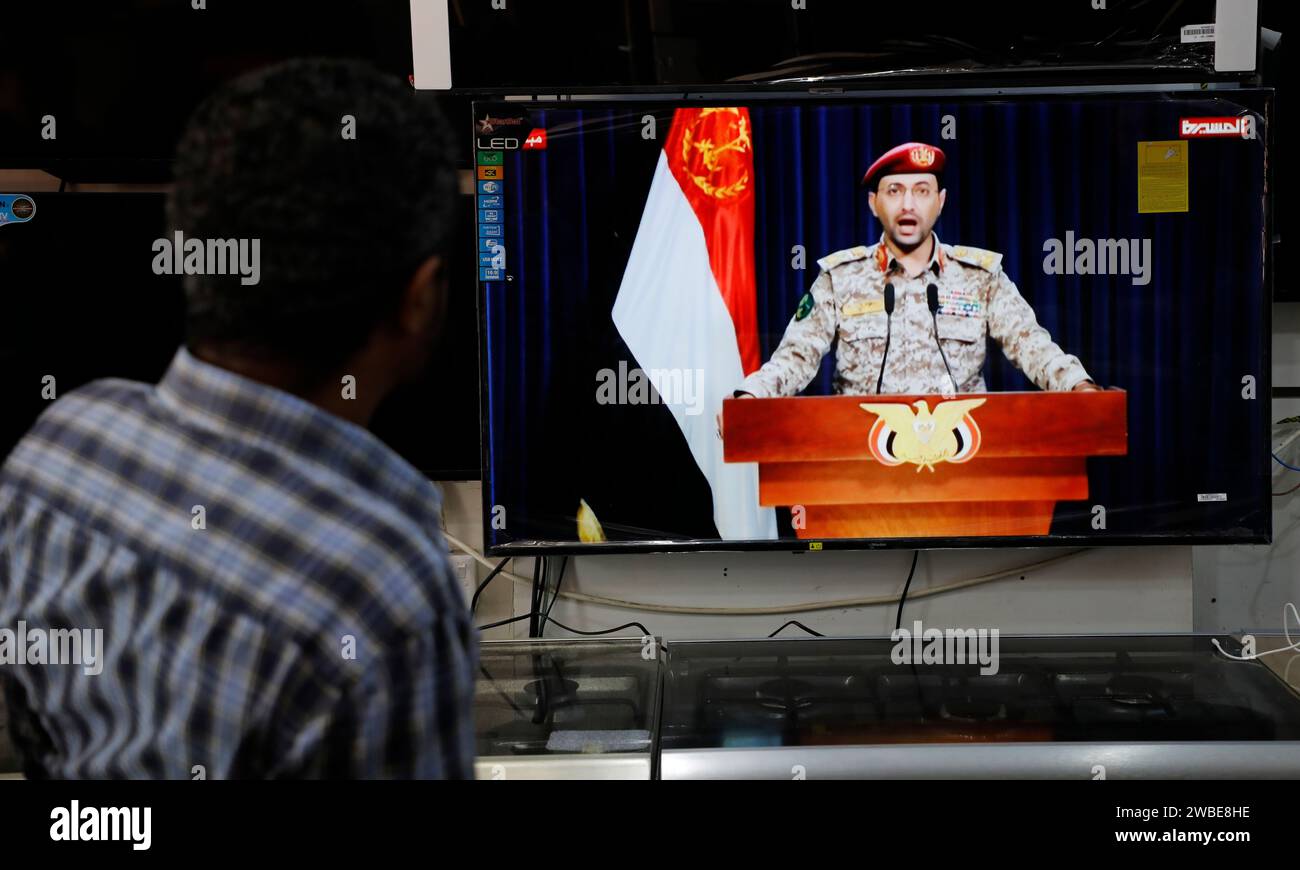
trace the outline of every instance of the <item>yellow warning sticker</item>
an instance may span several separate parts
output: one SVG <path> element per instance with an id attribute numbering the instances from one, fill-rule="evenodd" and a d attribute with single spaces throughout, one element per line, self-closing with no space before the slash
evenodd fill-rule
<path id="1" fill-rule="evenodd" d="M 1189 208 L 1188 155 L 1188 142 L 1184 140 L 1164 141 L 1138 141 L 1138 213 L 1148 213 L 1188 212 Z"/>

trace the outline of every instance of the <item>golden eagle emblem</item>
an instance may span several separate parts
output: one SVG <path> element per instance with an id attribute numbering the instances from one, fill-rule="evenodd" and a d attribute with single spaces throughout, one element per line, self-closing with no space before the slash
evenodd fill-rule
<path id="1" fill-rule="evenodd" d="M 927 167 L 931 165 L 935 162 L 936 154 L 933 149 L 925 147 L 912 148 L 909 155 L 912 161 L 916 166 Z"/>
<path id="2" fill-rule="evenodd" d="M 690 180 L 705 194 L 720 200 L 738 199 L 748 188 L 750 179 L 748 168 L 753 160 L 749 155 L 752 147 L 748 114 L 739 107 L 701 109 L 692 125 L 685 128 L 681 148 L 682 165 Z M 714 142 L 713 135 L 723 136 L 723 141 Z"/>
<path id="3" fill-rule="evenodd" d="M 932 413 L 925 399 L 914 401 L 911 406 L 901 403 L 861 403 L 860 408 L 878 416 L 869 433 L 869 448 L 873 457 L 884 465 L 893 466 L 908 463 L 916 464 L 918 473 L 926 467 L 933 473 L 935 464 L 943 462 L 962 463 L 970 460 L 979 450 L 981 439 L 979 426 L 969 412 L 985 403 L 984 398 L 945 401 L 938 403 Z"/>

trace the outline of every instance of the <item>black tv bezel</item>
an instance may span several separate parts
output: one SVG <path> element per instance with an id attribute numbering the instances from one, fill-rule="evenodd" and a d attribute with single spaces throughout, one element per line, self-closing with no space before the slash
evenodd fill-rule
<path id="1" fill-rule="evenodd" d="M 1264 533 L 1222 534 L 1132 534 L 930 537 L 745 540 L 684 539 L 602 542 L 517 540 L 501 544 L 489 543 L 492 506 L 489 486 L 492 470 L 485 283 L 475 272 L 478 313 L 480 389 L 480 444 L 482 451 L 481 511 L 486 557 L 525 557 L 713 552 L 791 552 L 970 549 L 1011 549 L 1272 544 L 1272 496 L 1263 495 L 1267 529 Z M 1027 87 L 855 90 L 822 87 L 777 91 L 767 88 L 708 88 L 697 91 L 594 93 L 586 91 L 576 98 L 501 100 L 475 98 L 472 104 L 469 153 L 474 166 L 475 143 L 473 127 L 481 111 L 507 113 L 543 109 L 603 109 L 643 105 L 660 108 L 688 107 L 706 102 L 792 104 L 859 103 L 866 101 L 897 102 L 921 98 L 954 102 L 1027 101 L 1056 97 L 1077 100 L 1111 100 L 1200 97 L 1204 99 L 1222 92 L 1224 96 L 1257 100 L 1266 121 L 1266 161 L 1272 144 L 1274 88 L 1236 87 L 1222 82 L 1206 83 L 1156 84 L 1148 83 L 1071 88 Z M 1272 335 L 1273 274 L 1272 249 L 1273 213 L 1272 192 L 1265 184 L 1263 243 L 1263 279 L 1259 302 L 1264 334 Z M 1267 404 L 1272 394 L 1271 341 L 1264 341 L 1256 399 Z M 1262 428 L 1265 455 L 1272 455 L 1268 425 Z"/>

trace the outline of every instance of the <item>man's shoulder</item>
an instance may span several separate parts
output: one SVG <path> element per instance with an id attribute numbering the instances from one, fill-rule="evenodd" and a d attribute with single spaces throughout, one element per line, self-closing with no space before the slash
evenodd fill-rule
<path id="1" fill-rule="evenodd" d="M 454 581 L 445 549 L 438 540 L 438 492 L 426 481 L 379 474 L 372 487 L 306 455 L 252 438 L 211 431 L 161 408 L 153 384 L 102 380 L 68 393 L 53 403 L 12 452 L 0 477 L 11 496 L 23 493 L 71 520 L 183 575 L 206 578 L 209 585 L 275 612 L 295 601 L 315 601 L 307 610 L 319 616 L 373 614 L 379 635 L 383 627 L 404 631 L 426 627 L 449 598 Z M 203 505 L 203 534 L 195 534 L 195 506 Z"/>
<path id="2" fill-rule="evenodd" d="M 150 396 L 156 385 L 117 378 L 108 378 L 92 381 L 76 388 L 58 398 L 38 417 L 38 426 L 42 423 L 58 423 L 78 418 L 89 412 L 97 413 L 105 417 L 125 417 L 144 413 Z"/>
<path id="3" fill-rule="evenodd" d="M 824 271 L 828 272 L 838 267 L 858 261 L 868 259 L 874 252 L 876 245 L 864 246 L 860 245 L 836 251 L 817 260 L 818 266 Z"/>
<path id="4" fill-rule="evenodd" d="M 976 268 L 994 275 L 1000 271 L 1003 255 L 1000 253 L 985 249 L 963 245 L 952 246 L 945 244 L 943 248 L 946 255 L 952 260 L 967 266 Z"/>
<path id="5" fill-rule="evenodd" d="M 5 475 L 17 475 L 25 468 L 43 465 L 50 450 L 84 448 L 88 433 L 94 433 L 96 437 L 108 437 L 123 426 L 139 420 L 145 415 L 151 385 L 122 379 L 102 379 L 79 387 L 56 399 L 38 417 L 10 454 L 4 465 Z"/>

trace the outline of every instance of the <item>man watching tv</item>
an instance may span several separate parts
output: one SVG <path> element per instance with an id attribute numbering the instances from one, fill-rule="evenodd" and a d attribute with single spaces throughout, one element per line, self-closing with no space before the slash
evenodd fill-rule
<path id="1" fill-rule="evenodd" d="M 12 728 L 29 777 L 272 777 L 469 777 L 472 773 L 471 701 L 477 638 L 451 572 L 440 528 L 440 494 L 434 486 L 365 429 L 379 401 L 425 366 L 445 309 L 445 252 L 457 193 L 447 129 L 441 117 L 408 86 L 358 63 L 297 60 L 239 79 L 209 98 L 194 114 L 178 146 L 166 237 L 180 231 L 186 240 L 258 240 L 258 281 L 236 274 L 186 274 L 186 340 L 158 385 L 105 379 L 56 400 L 13 451 L 0 476 L 0 626 L 102 630 L 102 660 L 89 667 L 30 662 L 3 670 Z M 355 135 L 344 138 L 345 115 L 355 120 Z"/>

